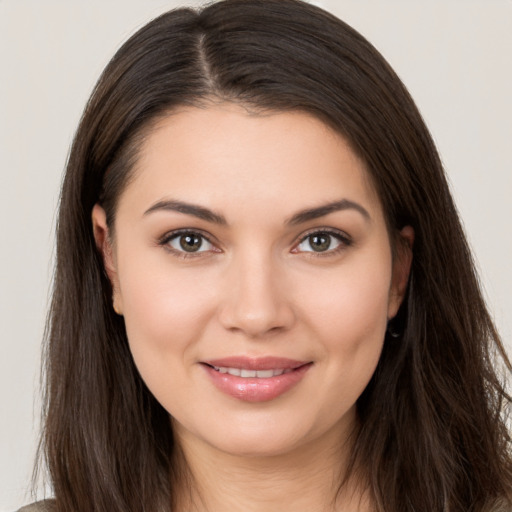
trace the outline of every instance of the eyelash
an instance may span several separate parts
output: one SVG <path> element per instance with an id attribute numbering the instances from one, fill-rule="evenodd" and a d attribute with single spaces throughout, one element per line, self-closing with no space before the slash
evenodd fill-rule
<path id="1" fill-rule="evenodd" d="M 304 234 L 294 246 L 291 252 L 304 254 L 308 257 L 327 257 L 336 255 L 348 247 L 352 245 L 353 241 L 348 235 L 340 231 L 328 228 L 320 229 L 316 228 Z M 162 246 L 167 250 L 177 256 L 184 259 L 201 257 L 205 253 L 213 252 L 217 253 L 221 252 L 206 234 L 198 230 L 186 229 L 182 229 L 165 234 L 158 242 L 158 245 Z M 326 235 L 335 239 L 339 244 L 337 247 L 323 251 L 302 251 L 296 250 L 299 246 L 315 235 L 317 236 Z M 178 239 L 185 235 L 201 238 L 201 243 L 200 248 L 206 242 L 216 249 L 210 249 L 206 250 L 189 252 L 180 250 L 171 246 L 170 242 Z"/>
<path id="2" fill-rule="evenodd" d="M 163 247 L 174 255 L 183 259 L 200 257 L 209 252 L 221 252 L 220 249 L 212 250 L 211 249 L 207 250 L 188 252 L 184 250 L 182 251 L 171 246 L 170 242 L 174 240 L 179 240 L 180 237 L 187 235 L 200 238 L 201 240 L 201 247 L 205 241 L 213 247 L 215 247 L 215 245 L 206 234 L 198 230 L 186 229 L 180 229 L 182 230 L 173 231 L 164 235 L 158 242 L 159 245 Z"/>
<path id="3" fill-rule="evenodd" d="M 301 252 L 308 257 L 328 257 L 335 256 L 348 247 L 352 245 L 353 241 L 346 233 L 329 228 L 316 228 L 302 235 L 298 243 L 297 242 L 291 252 Z M 315 236 L 326 235 L 335 239 L 339 244 L 337 247 L 323 251 L 299 251 L 295 249 L 315 235 Z"/>

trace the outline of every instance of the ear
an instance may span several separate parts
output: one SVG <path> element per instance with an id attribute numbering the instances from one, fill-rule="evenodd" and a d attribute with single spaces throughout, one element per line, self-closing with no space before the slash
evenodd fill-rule
<path id="1" fill-rule="evenodd" d="M 95 204 L 92 211 L 92 218 L 93 232 L 97 248 L 102 256 L 104 267 L 111 284 L 113 292 L 113 309 L 117 314 L 121 314 L 122 310 L 121 297 L 117 269 L 112 241 L 107 223 L 105 210 L 99 204 Z"/>
<path id="2" fill-rule="evenodd" d="M 399 232 L 399 239 L 397 243 L 397 248 L 392 271 L 392 279 L 390 289 L 388 305 L 388 319 L 392 319 L 397 314 L 406 292 L 409 278 L 413 255 L 414 231 L 411 226 L 406 226 Z"/>

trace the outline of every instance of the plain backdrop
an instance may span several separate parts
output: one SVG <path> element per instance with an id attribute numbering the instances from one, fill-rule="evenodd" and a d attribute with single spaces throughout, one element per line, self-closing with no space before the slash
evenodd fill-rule
<path id="1" fill-rule="evenodd" d="M 61 176 L 75 128 L 88 95 L 105 64 L 124 40 L 151 18 L 180 4 L 200 5 L 201 1 L 181 2 L 149 0 L 0 0 L 0 341 L 0 511 L 12 511 L 31 499 L 28 491 L 38 429 L 40 347 L 51 281 L 54 222 Z M 327 0 L 314 3 L 329 9 L 365 35 L 389 60 L 416 100 L 440 150 L 481 274 L 488 302 L 507 346 L 511 351 L 512 259 L 512 150 L 512 2 L 508 0 L 379 0 Z"/>

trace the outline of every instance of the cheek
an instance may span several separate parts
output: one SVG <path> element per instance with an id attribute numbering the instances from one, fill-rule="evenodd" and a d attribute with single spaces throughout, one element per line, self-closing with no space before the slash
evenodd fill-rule
<path id="1" fill-rule="evenodd" d="M 374 335 L 376 331 L 384 333 L 387 321 L 387 316 L 391 275 L 390 267 L 386 260 L 378 265 L 361 265 L 361 269 L 353 266 L 340 267 L 338 271 L 315 276 L 314 283 L 303 278 L 298 296 L 297 306 L 301 308 L 304 317 L 308 318 L 311 326 L 322 333 L 322 337 L 326 340 L 330 340 L 338 346 L 346 339 L 347 350 L 352 343 L 357 344 Z"/>
<path id="2" fill-rule="evenodd" d="M 214 299 L 211 286 L 206 285 L 210 280 L 200 273 L 172 271 L 165 265 L 137 265 L 137 260 L 133 259 L 124 265 L 120 265 L 120 285 L 127 336 L 132 354 L 141 375 L 151 389 L 153 382 L 164 381 L 173 377 L 168 368 L 172 368 L 175 375 L 185 371 L 190 365 L 182 364 L 193 361 L 195 344 L 202 334 L 205 326 L 214 312 Z"/>
<path id="3" fill-rule="evenodd" d="M 321 353 L 325 363 L 324 367 L 325 377 L 324 386 L 314 391 L 317 395 L 310 397 L 320 403 L 322 395 L 326 404 L 330 404 L 331 409 L 325 412 L 334 419 L 337 415 L 353 406 L 366 386 L 374 372 L 380 357 L 385 335 L 391 275 L 391 264 L 384 260 L 382 264 L 365 266 L 364 271 L 349 266 L 322 278 L 317 277 L 315 284 L 303 282 L 303 290 L 301 294 L 302 316 L 307 319 L 309 330 L 319 342 Z"/>

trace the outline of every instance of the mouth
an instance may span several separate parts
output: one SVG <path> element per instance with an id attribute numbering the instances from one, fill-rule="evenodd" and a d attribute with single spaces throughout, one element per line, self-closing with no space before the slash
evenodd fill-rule
<path id="1" fill-rule="evenodd" d="M 263 402 L 272 400 L 284 394 L 293 388 L 301 381 L 313 364 L 312 362 L 270 357 L 262 358 L 233 357 L 225 359 L 201 362 L 211 380 L 218 390 L 236 399 L 248 402 Z"/>
<path id="2" fill-rule="evenodd" d="M 215 370 L 222 374 L 227 374 L 243 378 L 270 378 L 292 372 L 294 370 L 289 368 L 285 369 L 254 370 L 246 369 L 242 368 L 224 367 L 210 366 Z"/>

